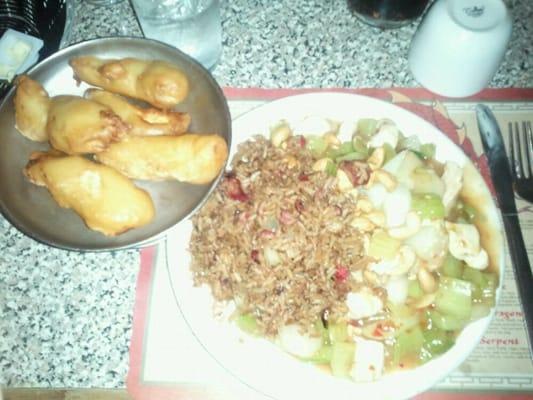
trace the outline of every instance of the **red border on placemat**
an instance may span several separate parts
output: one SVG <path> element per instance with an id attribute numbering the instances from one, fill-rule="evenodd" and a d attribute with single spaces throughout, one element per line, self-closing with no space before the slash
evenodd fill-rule
<path id="1" fill-rule="evenodd" d="M 157 250 L 156 246 L 141 249 L 141 264 L 137 282 L 136 297 L 134 309 L 132 334 L 130 346 L 130 366 L 126 382 L 127 390 L 134 400 L 152 400 L 203 399 L 212 398 L 213 393 L 199 390 L 191 391 L 179 386 L 163 386 L 142 382 L 141 372 L 144 343 L 153 270 L 155 266 Z M 432 100 L 453 101 L 526 101 L 533 100 L 533 88 L 522 88 L 486 89 L 474 96 L 463 99 L 451 99 L 437 95 L 422 88 L 390 88 L 380 89 L 372 88 L 350 89 L 329 88 L 317 89 L 274 89 L 252 88 L 231 88 L 227 87 L 222 89 L 228 100 L 273 100 L 293 95 L 327 91 L 360 94 L 390 101 L 391 92 L 400 93 L 413 100 L 424 101 Z M 497 393 L 479 392 L 465 393 L 453 391 L 428 391 L 415 397 L 416 400 L 486 400 L 533 399 L 533 394 L 521 392 L 511 393 Z"/>
<path id="2" fill-rule="evenodd" d="M 403 88 L 399 87 L 381 88 L 284 88 L 275 89 L 255 88 L 246 88 L 224 87 L 223 91 L 228 100 L 273 100 L 293 95 L 321 92 L 327 91 L 331 92 L 350 93 L 364 95 L 381 99 L 390 99 L 390 91 L 399 93 L 404 95 L 415 101 L 434 100 L 459 102 L 486 101 L 502 101 L 533 100 L 533 88 L 489 88 L 484 90 L 473 96 L 459 99 L 451 98 L 438 95 L 423 88 Z"/>

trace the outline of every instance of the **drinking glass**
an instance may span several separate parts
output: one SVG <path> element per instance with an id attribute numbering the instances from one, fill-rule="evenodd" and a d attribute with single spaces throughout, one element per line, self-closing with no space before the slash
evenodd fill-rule
<path id="1" fill-rule="evenodd" d="M 173 46 L 188 54 L 209 69 L 216 64 L 222 52 L 220 9 L 219 0 L 131 0 L 145 37 L 158 40 Z"/>
<path id="2" fill-rule="evenodd" d="M 413 20 L 421 16 L 429 1 L 430 0 L 349 0 L 350 7 L 358 18 L 370 25 L 382 28 L 396 28 L 407 24 Z"/>

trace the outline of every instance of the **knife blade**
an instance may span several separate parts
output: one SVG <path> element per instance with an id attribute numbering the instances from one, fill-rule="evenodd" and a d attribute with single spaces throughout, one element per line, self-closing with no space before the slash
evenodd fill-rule
<path id="1" fill-rule="evenodd" d="M 497 200 L 501 213 L 518 290 L 523 311 L 526 331 L 529 342 L 530 355 L 533 356 L 533 277 L 519 222 L 512 184 L 513 180 L 503 140 L 499 126 L 490 108 L 479 103 L 476 107 L 476 114 L 478 127 L 485 154 L 488 160 L 490 173 L 494 186 Z"/>

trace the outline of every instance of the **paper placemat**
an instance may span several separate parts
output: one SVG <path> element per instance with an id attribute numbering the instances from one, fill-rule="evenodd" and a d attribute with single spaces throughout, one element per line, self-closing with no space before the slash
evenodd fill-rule
<path id="1" fill-rule="evenodd" d="M 226 399 L 230 398 L 263 399 L 269 398 L 249 387 L 216 361 L 195 337 L 179 309 L 167 271 L 172 267 L 166 258 L 166 247 L 172 243 L 163 243 L 143 249 L 141 255 L 141 267 L 138 279 L 130 353 L 130 368 L 127 380 L 127 388 L 133 399 Z M 468 399 L 533 398 L 533 364 L 528 351 L 526 335 L 511 264 L 508 256 L 501 298 L 493 321 L 477 347 L 463 364 L 430 391 L 415 397 L 419 399 Z M 509 121 L 533 120 L 533 89 L 489 89 L 472 98 L 455 100 L 438 97 L 423 89 L 392 89 L 333 90 L 371 96 L 389 101 L 418 115 L 432 123 L 463 147 L 487 178 L 486 164 L 478 134 L 474 109 L 477 103 L 482 102 L 490 106 L 504 132 Z M 266 102 L 290 95 L 319 91 L 315 89 L 244 89 L 226 88 L 232 119 Z M 518 200 L 517 204 L 528 253 L 533 254 L 533 205 Z"/>

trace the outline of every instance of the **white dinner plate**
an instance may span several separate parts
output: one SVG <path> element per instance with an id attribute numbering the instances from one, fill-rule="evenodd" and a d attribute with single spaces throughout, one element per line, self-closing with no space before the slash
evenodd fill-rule
<path id="1" fill-rule="evenodd" d="M 185 221 L 167 237 L 167 250 L 171 283 L 179 306 L 193 333 L 212 357 L 236 378 L 258 392 L 275 399 L 405 399 L 428 389 L 461 364 L 477 344 L 494 314 L 468 325 L 458 338 L 453 348 L 443 355 L 428 363 L 415 369 L 385 376 L 380 381 L 364 384 L 333 377 L 316 366 L 299 361 L 274 344 L 263 339 L 249 337 L 227 320 L 213 317 L 213 300 L 207 287 L 193 287 L 188 245 L 192 229 L 191 221 Z M 234 144 L 230 158 L 235 154 L 238 144 L 257 134 L 268 135 L 269 126 L 280 120 L 297 121 L 309 116 L 317 115 L 340 121 L 368 118 L 391 118 L 406 135 L 417 134 L 423 142 L 436 143 L 436 158 L 442 161 L 452 160 L 465 167 L 465 184 L 469 189 L 469 195 L 475 196 L 486 217 L 487 227 L 492 233 L 491 254 L 497 261 L 500 269 L 500 286 L 497 293 L 498 299 L 501 289 L 503 266 L 503 246 L 500 218 L 489 191 L 480 175 L 459 147 L 433 126 L 417 116 L 394 105 L 371 98 L 357 95 L 336 93 L 316 93 L 289 97 L 260 106 L 235 120 L 232 127 Z"/>

